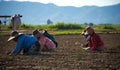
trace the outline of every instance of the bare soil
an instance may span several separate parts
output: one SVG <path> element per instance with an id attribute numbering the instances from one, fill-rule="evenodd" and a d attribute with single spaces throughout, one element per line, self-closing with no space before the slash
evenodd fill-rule
<path id="1" fill-rule="evenodd" d="M 0 70 L 120 70 L 120 34 L 99 34 L 104 42 L 106 47 L 106 49 L 104 51 L 100 52 L 96 51 L 92 52 L 88 51 L 86 52 L 81 50 L 79 46 L 80 46 L 80 44 L 84 42 L 84 38 L 80 35 L 60 35 L 54 36 L 58 42 L 59 44 L 58 48 L 53 52 L 41 52 L 41 54 L 37 55 L 31 55 L 27 56 L 23 55 L 11 56 L 5 53 L 13 49 L 15 46 L 16 45 L 15 42 L 7 42 L 7 40 L 9 37 L 9 33 L 7 32 L 0 32 Z"/>

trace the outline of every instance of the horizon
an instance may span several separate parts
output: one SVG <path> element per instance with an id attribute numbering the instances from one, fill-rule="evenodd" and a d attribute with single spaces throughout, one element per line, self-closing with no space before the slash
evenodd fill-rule
<path id="1" fill-rule="evenodd" d="M 32 2 L 36 2 L 46 4 L 53 4 L 57 6 L 71 6 L 76 7 L 89 6 L 99 6 L 97 7 L 109 6 L 113 5 L 120 4 L 120 0 L 0 0 L 1 1 L 12 1 L 25 2 L 25 1 Z"/>

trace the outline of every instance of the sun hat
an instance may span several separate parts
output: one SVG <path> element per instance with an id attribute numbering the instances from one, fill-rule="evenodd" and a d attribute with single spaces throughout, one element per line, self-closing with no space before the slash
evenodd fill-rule
<path id="1" fill-rule="evenodd" d="M 92 29 L 90 26 L 87 26 L 85 29 L 85 30 Z"/>
<path id="2" fill-rule="evenodd" d="M 33 35 L 39 34 L 40 35 L 44 34 L 45 31 L 43 30 L 34 30 L 33 33 Z"/>
<path id="3" fill-rule="evenodd" d="M 20 33 L 16 31 L 12 31 L 8 40 L 9 41 L 10 41 L 19 36 L 24 33 Z"/>
<path id="4" fill-rule="evenodd" d="M 45 33 L 45 30 L 39 30 L 40 33 L 43 34 Z"/>
<path id="5" fill-rule="evenodd" d="M 89 30 L 93 32 L 94 32 L 94 29 L 92 27 L 88 26 L 85 28 L 86 31 Z"/>

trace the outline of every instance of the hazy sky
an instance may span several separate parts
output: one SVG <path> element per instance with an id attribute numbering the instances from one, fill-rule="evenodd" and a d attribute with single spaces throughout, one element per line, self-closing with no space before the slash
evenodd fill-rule
<path id="1" fill-rule="evenodd" d="M 91 5 L 102 6 L 112 5 L 120 3 L 120 0 L 5 0 L 8 1 L 28 1 L 37 2 L 46 3 L 44 4 L 49 3 L 54 3 L 55 5 L 62 6 L 73 6 L 78 7 L 87 5 Z"/>

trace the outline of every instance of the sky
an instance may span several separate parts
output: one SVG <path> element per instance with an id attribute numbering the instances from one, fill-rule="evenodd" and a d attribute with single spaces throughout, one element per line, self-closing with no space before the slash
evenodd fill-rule
<path id="1" fill-rule="evenodd" d="M 25 1 L 38 2 L 47 4 L 48 3 L 52 3 L 58 6 L 70 6 L 79 7 L 87 5 L 90 6 L 94 5 L 95 6 L 107 6 L 116 4 L 120 3 L 120 0 L 4 0 L 5 1 Z M 4 1 L 2 0 L 0 0 L 2 1 Z"/>

